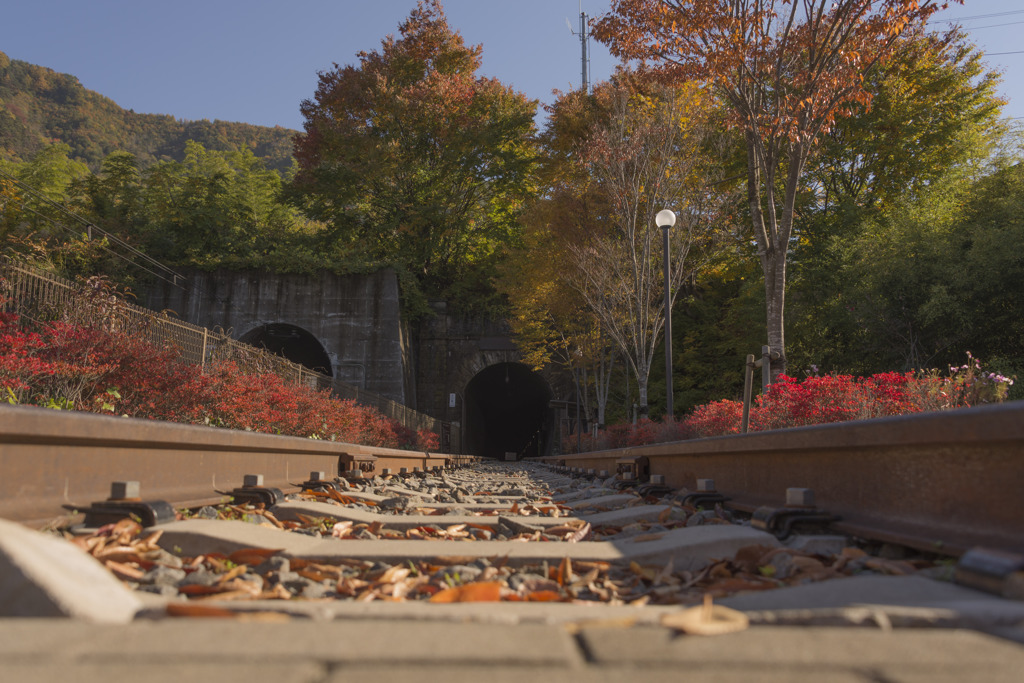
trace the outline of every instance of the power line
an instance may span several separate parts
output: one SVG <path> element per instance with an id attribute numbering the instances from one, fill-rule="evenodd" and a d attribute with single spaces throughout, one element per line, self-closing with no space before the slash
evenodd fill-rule
<path id="1" fill-rule="evenodd" d="M 1024 14 L 1024 10 L 1013 10 L 1009 11 L 989 14 L 958 17 L 947 19 L 940 19 L 931 21 L 930 23 L 956 23 L 978 19 L 984 19 L 1001 17 L 1019 14 Z"/>
<path id="2" fill-rule="evenodd" d="M 1024 50 L 1020 50 L 1018 51 L 996 52 L 984 52 L 985 56 L 996 56 L 1003 55 L 1020 54 L 1024 54 Z"/>
<path id="3" fill-rule="evenodd" d="M 91 238 L 93 230 L 107 239 L 108 243 L 114 244 L 126 250 L 131 254 L 170 276 L 170 279 L 143 266 L 132 259 L 104 247 L 111 254 L 177 287 L 184 289 L 183 285 L 176 284 L 179 277 L 184 283 L 185 277 L 148 255 L 140 251 L 117 236 L 102 229 L 72 211 L 64 205 L 50 199 L 31 186 L 0 169 L 0 176 L 7 179 L 27 194 L 84 226 Z M 51 217 L 24 206 L 26 210 L 49 221 L 73 234 L 78 234 L 67 226 Z"/>
<path id="4" fill-rule="evenodd" d="M 1015 25 L 1024 23 L 1024 21 L 1016 21 L 1012 22 L 1007 22 L 999 24 L 991 24 L 982 26 L 978 26 L 970 27 L 968 30 L 973 32 L 981 29 L 1001 27 Z"/>

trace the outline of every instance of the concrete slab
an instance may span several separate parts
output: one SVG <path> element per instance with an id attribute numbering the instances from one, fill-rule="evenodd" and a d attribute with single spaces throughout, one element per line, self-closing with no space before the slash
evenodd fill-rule
<path id="1" fill-rule="evenodd" d="M 12 522 L 0 519 L 0 616 L 54 616 L 75 617 L 98 623 L 125 623 L 133 619 L 141 605 L 134 595 L 97 561 L 70 543 L 56 537 L 28 529 Z"/>
<path id="2" fill-rule="evenodd" d="M 438 502 L 429 498 L 422 498 L 420 503 L 416 504 L 416 508 L 455 510 L 462 510 L 468 513 L 490 511 L 505 512 L 511 508 L 513 504 L 497 503 L 462 503 L 452 502 L 448 503 Z M 321 504 L 337 507 L 348 507 L 328 502 L 294 499 L 286 501 L 297 503 L 317 502 Z M 364 501 L 379 502 L 390 498 L 374 496 L 372 501 L 369 494 L 362 494 Z"/>
<path id="3" fill-rule="evenodd" d="M 752 545 L 779 546 L 779 541 L 772 535 L 745 526 L 721 524 L 674 529 L 657 534 L 639 536 L 620 541 L 611 541 L 625 558 L 643 565 L 665 565 L 671 558 L 675 570 L 697 571 L 713 560 L 732 558 L 740 548 Z"/>
<path id="4" fill-rule="evenodd" d="M 678 520 L 686 515 L 680 508 L 666 505 L 637 505 L 616 510 L 579 515 L 575 518 L 588 522 L 594 526 L 606 525 L 621 526 L 641 521 L 657 521 L 662 513 L 667 509 L 676 510 L 667 519 L 672 520 Z"/>
<path id="5" fill-rule="evenodd" d="M 623 628 L 639 625 L 658 626 L 662 617 L 678 610 L 678 606 L 630 605 L 611 605 L 595 602 L 556 603 L 505 602 L 498 604 L 493 602 L 437 604 L 424 601 L 392 602 L 379 601 L 365 602 L 338 600 L 306 601 L 301 600 L 241 601 L 222 601 L 208 600 L 204 604 L 240 613 L 273 611 L 317 621 L 346 621 L 364 619 L 432 623 L 442 627 L 446 623 L 472 623 L 511 626 L 522 624 L 561 625 L 577 629 L 589 625 L 612 625 Z M 162 613 L 162 609 L 151 613 L 156 616 Z"/>
<path id="6" fill-rule="evenodd" d="M 621 665 L 625 663 L 684 665 L 689 668 L 716 666 L 727 660 L 731 666 L 785 667 L 794 672 L 808 666 L 840 667 L 852 671 L 876 671 L 884 673 L 871 680 L 900 680 L 883 675 L 888 667 L 921 671 L 938 676 L 935 680 L 987 681 L 1003 668 L 1020 671 L 1024 664 L 1024 647 L 976 632 L 951 629 L 918 630 L 904 629 L 885 631 L 880 629 L 760 627 L 717 637 L 680 636 L 667 629 L 637 627 L 630 629 L 585 629 L 579 634 L 582 644 L 597 664 Z M 958 674 L 959 678 L 941 678 L 948 672 Z"/>
<path id="7" fill-rule="evenodd" d="M 919 576 L 891 576 L 863 575 L 768 591 L 753 592 L 722 599 L 720 604 L 750 613 L 756 621 L 791 624 L 881 622 L 895 625 L 983 627 L 1010 626 L 1024 623 L 1024 602 L 1008 600 L 960 586 Z"/>
<path id="8" fill-rule="evenodd" d="M 615 494 L 602 495 L 577 501 L 570 501 L 564 502 L 564 505 L 571 508 L 575 511 L 581 512 L 599 507 L 618 508 L 633 503 L 639 504 L 643 501 L 637 496 L 632 494 L 615 493 Z"/>
<path id="9" fill-rule="evenodd" d="M 321 503 L 295 501 L 283 503 L 273 507 L 272 512 L 281 520 L 298 520 L 300 514 L 312 517 L 327 517 L 338 520 L 349 520 L 356 524 L 380 522 L 390 529 L 401 530 L 429 525 L 443 527 L 462 523 L 494 526 L 498 524 L 499 515 L 425 515 L 381 514 L 358 509 Z M 564 525 L 568 517 L 526 516 L 502 515 L 527 524 L 542 527 Z"/>
<path id="10" fill-rule="evenodd" d="M 588 487 L 580 489 L 575 489 L 553 495 L 552 498 L 555 501 L 568 504 L 570 502 L 610 495 L 617 495 L 621 492 L 615 489 L 600 487 Z"/>
<path id="11" fill-rule="evenodd" d="M 328 668 L 326 664 L 288 661 L 252 663 L 240 660 L 196 663 L 189 661 L 185 652 L 173 661 L 145 662 L 62 662 L 47 658 L 37 662 L 0 663 L 0 669 L 6 681 L 41 683 L 110 683 L 116 681 L 144 681 L 148 683 L 180 683 L 184 681 L 287 681 L 291 683 L 319 683 L 327 678 Z"/>
<path id="12" fill-rule="evenodd" d="M 450 664 L 576 666 L 583 662 L 571 635 L 562 628 L 526 623 L 511 627 L 494 624 L 445 623 L 443 629 L 419 622 L 384 621 L 371 618 L 327 623 L 296 619 L 280 623 L 203 618 L 176 618 L 157 621 L 138 621 L 130 625 L 92 625 L 73 621 L 78 628 L 64 631 L 65 642 L 57 650 L 59 658 L 82 664 L 107 662 L 132 663 L 168 662 L 177 659 L 192 663 L 257 662 L 398 664 L 434 661 Z M 23 621 L 33 622 L 31 631 L 48 626 L 45 620 L 0 620 L 0 640 L 17 639 Z M 0 657 L 0 672 L 8 662 L 39 662 L 38 650 L 21 655 L 5 653 Z"/>
<path id="13" fill-rule="evenodd" d="M 394 540 L 373 541 L 321 539 L 245 523 L 193 519 L 155 527 L 163 531 L 159 544 L 166 549 L 186 555 L 216 552 L 230 553 L 243 548 L 275 548 L 290 556 L 329 561 L 343 558 L 399 563 L 412 559 L 433 560 L 448 558 L 506 557 L 515 566 L 565 558 L 584 561 L 629 561 L 662 566 L 672 559 L 677 570 L 692 570 L 702 568 L 711 560 L 733 556 L 738 548 L 755 544 L 775 546 L 779 543 L 773 536 L 747 527 L 728 525 L 715 525 L 671 530 L 651 537 L 637 537 L 618 542 L 532 543 L 509 541 L 490 541 L 486 542 Z"/>
<path id="14" fill-rule="evenodd" d="M 176 619 L 157 622 L 140 622 L 118 634 L 116 639 L 97 638 L 88 642 L 92 650 L 82 659 L 95 660 L 125 652 L 139 652 L 151 657 L 187 654 L 190 661 L 244 659 L 249 662 L 282 658 L 297 661 L 320 661 L 332 663 L 410 663 L 439 660 L 451 664 L 474 664 L 499 665 L 514 663 L 550 666 L 570 666 L 579 664 L 581 660 L 570 634 L 552 627 L 524 624 L 511 628 L 498 625 L 449 623 L 441 630 L 421 623 L 365 619 L 327 623 L 296 620 L 286 623 L 244 623 L 242 628 L 216 628 L 208 619 Z"/>
<path id="15" fill-rule="evenodd" d="M 0 651 L 0 669 L 5 681 L 100 683 L 121 680 L 172 681 L 229 679 L 292 681 L 423 681 L 517 683 L 525 680 L 599 682 L 629 680 L 685 680 L 689 683 L 777 683 L 804 680 L 844 683 L 981 681 L 999 683 L 1018 682 L 1024 648 L 982 634 L 957 630 L 913 630 L 757 628 L 721 637 L 680 636 L 664 628 L 611 621 L 571 628 L 534 624 L 504 625 L 404 622 L 366 617 L 328 623 L 300 620 L 283 623 L 262 623 L 220 619 L 170 619 L 126 625 L 94 625 L 74 620 L 0 619 L 0 643 L 12 643 Z M 64 641 L 48 650 L 32 645 L 43 638 L 49 628 Z M 28 648 L 17 653 L 16 644 Z"/>
<path id="16" fill-rule="evenodd" d="M 676 666 L 642 666 L 629 665 L 613 667 L 605 666 L 599 667 L 591 666 L 574 670 L 555 670 L 526 666 L 515 666 L 496 670 L 480 667 L 448 667 L 443 665 L 426 664 L 413 667 L 359 666 L 339 668 L 325 683 L 348 683 L 354 680 L 364 680 L 376 683 L 408 683 L 415 681 L 454 683 L 523 683 L 527 681 L 543 681 L 547 683 L 618 683 L 629 680 L 658 681 L 684 681 L 688 683 L 791 683 L 795 680 L 793 671 L 765 671 L 761 669 L 720 666 L 710 670 L 687 669 L 684 675 Z M 876 683 L 872 679 L 832 669 L 820 668 L 801 670 L 800 675 L 807 674 L 807 680 L 834 683 Z"/>

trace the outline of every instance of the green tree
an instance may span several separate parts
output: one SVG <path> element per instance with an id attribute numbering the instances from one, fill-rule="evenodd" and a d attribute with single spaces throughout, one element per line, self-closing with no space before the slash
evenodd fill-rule
<path id="1" fill-rule="evenodd" d="M 926 332 L 924 319 L 907 317 L 909 310 L 918 311 L 929 296 L 914 287 L 929 289 L 937 296 L 949 287 L 940 280 L 949 258 L 959 259 L 961 248 L 950 240 L 972 184 L 997 160 L 1007 139 L 1006 125 L 998 119 L 1002 103 L 997 96 L 998 77 L 983 65 L 980 54 L 956 30 L 943 35 L 914 33 L 901 40 L 893 59 L 867 74 L 866 85 L 872 95 L 872 107 L 858 107 L 857 115 L 839 120 L 822 142 L 822 149 L 807 172 L 811 190 L 800 197 L 797 227 L 799 241 L 792 266 L 792 305 L 787 322 L 796 333 L 790 356 L 801 370 L 813 363 L 827 370 L 870 372 L 917 365 L 942 356 L 941 349 L 956 347 L 947 324 Z"/>
<path id="2" fill-rule="evenodd" d="M 83 228 L 67 218 L 52 204 L 65 202 L 72 185 L 89 174 L 84 164 L 69 158 L 70 147 L 62 143 L 53 143 L 43 148 L 28 162 L 3 162 L 0 169 L 11 178 L 7 180 L 9 198 L 3 208 L 5 215 L 3 222 L 5 243 L 13 240 L 28 240 L 40 248 L 73 239 Z M 15 188 L 12 180 L 23 183 L 27 188 Z"/>
<path id="3" fill-rule="evenodd" d="M 385 38 L 379 51 L 359 53 L 359 64 L 321 72 L 315 97 L 302 103 L 306 132 L 297 138 L 295 153 L 300 167 L 292 188 L 297 202 L 313 217 L 330 225 L 333 240 L 354 258 L 395 267 L 405 277 L 407 305 L 421 293 L 431 297 L 478 298 L 488 287 L 495 266 L 518 238 L 517 215 L 534 192 L 535 149 L 533 119 L 536 103 L 495 80 L 478 77 L 481 47 L 466 47 L 460 34 L 451 30 L 437 0 L 422 0 L 399 28 L 400 38 Z"/>
<path id="4" fill-rule="evenodd" d="M 939 6 L 930 0 L 689 0 L 614 0 L 609 14 L 596 23 L 595 36 L 610 46 L 614 55 L 647 63 L 661 76 L 677 83 L 696 79 L 709 84 L 728 106 L 730 123 L 743 134 L 747 156 L 747 200 L 750 222 L 764 276 L 768 344 L 782 356 L 773 370 L 786 370 L 784 316 L 788 257 L 791 246 L 798 195 L 804 187 L 806 167 L 820 137 L 856 105 L 870 102 L 870 93 L 863 85 L 864 72 L 890 55 L 899 36 L 910 27 L 922 24 Z"/>
<path id="5" fill-rule="evenodd" d="M 221 267 L 267 267 L 278 271 L 303 270 L 326 265 L 324 261 L 309 258 L 318 229 L 282 200 L 283 181 L 276 172 L 267 169 L 249 148 L 227 152 L 206 150 L 200 143 L 189 141 L 184 162 L 168 161 L 157 164 L 144 172 L 143 191 L 146 219 L 143 238 L 148 252 L 176 263 L 208 268 Z"/>

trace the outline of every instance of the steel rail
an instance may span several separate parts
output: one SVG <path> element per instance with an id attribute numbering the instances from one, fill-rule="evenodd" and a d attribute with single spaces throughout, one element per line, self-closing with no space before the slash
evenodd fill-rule
<path id="1" fill-rule="evenodd" d="M 471 461 L 472 456 L 454 456 L 172 423 L 39 408 L 0 405 L 0 517 L 37 526 L 65 513 L 62 504 L 83 508 L 108 498 L 113 481 L 139 481 L 142 500 L 164 500 L 180 507 L 223 502 L 216 490 L 229 491 L 242 485 L 245 474 L 263 474 L 264 486 L 290 490 L 308 479 L 310 472 L 324 471 L 329 478 L 352 467 L 352 461 L 367 455 L 376 471 L 427 470 Z"/>
<path id="2" fill-rule="evenodd" d="M 645 459 L 650 473 L 664 475 L 667 486 L 696 490 L 698 478 L 713 479 L 718 492 L 731 498 L 733 506 L 749 511 L 761 505 L 784 506 L 787 487 L 813 488 L 817 507 L 842 517 L 836 529 L 856 535 L 954 555 L 981 544 L 1018 552 L 1024 551 L 1024 401 L 998 405 L 862 421 L 813 426 L 597 452 L 542 458 L 546 462 L 587 469 L 615 471 L 618 461 Z"/>
<path id="3" fill-rule="evenodd" d="M 664 476 L 669 487 L 696 490 L 697 479 L 714 479 L 718 491 L 731 499 L 730 505 L 749 511 L 761 505 L 784 506 L 787 487 L 813 488 L 818 508 L 841 517 L 838 531 L 955 555 L 979 544 L 1021 553 L 1024 549 L 1024 401 L 995 406 L 731 436 L 538 459 L 547 463 L 614 472 L 621 462 L 644 462 L 649 473 Z M 244 474 L 263 473 L 266 485 L 286 489 L 318 470 L 332 475 L 354 458 L 370 455 L 377 470 L 426 469 L 470 461 L 471 457 L 392 450 L 297 438 L 24 407 L 0 406 L 0 517 L 38 525 L 62 513 L 61 504 L 85 505 L 107 499 L 111 481 L 134 480 L 141 482 L 143 500 L 166 500 L 180 506 L 221 501 L 215 490 L 229 490 L 241 484 Z"/>

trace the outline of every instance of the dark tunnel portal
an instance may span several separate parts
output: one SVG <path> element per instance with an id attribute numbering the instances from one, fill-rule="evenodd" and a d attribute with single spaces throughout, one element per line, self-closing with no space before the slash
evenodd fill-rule
<path id="1" fill-rule="evenodd" d="M 272 323 L 259 326 L 242 336 L 239 341 L 254 346 L 266 349 L 270 352 L 284 357 L 307 368 L 333 378 L 331 361 L 323 347 L 314 335 L 299 327 L 283 323 Z"/>
<path id="2" fill-rule="evenodd" d="M 548 423 L 548 407 L 552 392 L 543 378 L 520 363 L 500 363 L 481 370 L 468 384 L 465 391 L 465 442 L 468 453 L 490 458 L 504 459 L 507 452 L 514 452 L 518 458 L 543 454 L 550 431 Z"/>

